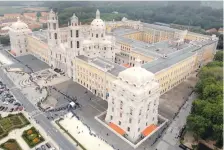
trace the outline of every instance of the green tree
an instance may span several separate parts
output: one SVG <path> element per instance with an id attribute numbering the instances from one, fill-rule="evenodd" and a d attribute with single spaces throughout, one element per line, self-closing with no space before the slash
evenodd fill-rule
<path id="1" fill-rule="evenodd" d="M 207 85 L 206 87 L 204 87 L 202 95 L 204 100 L 205 99 L 206 99 L 210 97 L 210 98 L 214 98 L 219 95 L 222 94 L 223 90 L 222 91 L 222 86 L 218 84 L 211 84 Z"/>
<path id="2" fill-rule="evenodd" d="M 187 129 L 194 132 L 194 133 L 197 138 L 199 137 L 203 137 L 206 132 L 206 131 L 209 127 L 211 124 L 210 120 L 207 119 L 201 116 L 197 115 L 189 115 L 187 119 Z"/>
<path id="3" fill-rule="evenodd" d="M 217 51 L 217 53 L 215 55 L 214 60 L 222 62 L 223 60 L 223 51 Z"/>
<path id="4" fill-rule="evenodd" d="M 9 45 L 10 45 L 10 39 L 8 35 L 4 36 L 0 36 L 0 43 L 6 46 Z"/>
<path id="5" fill-rule="evenodd" d="M 37 18 L 41 17 L 41 13 L 40 12 L 36 12 L 38 13 L 36 14 Z"/>

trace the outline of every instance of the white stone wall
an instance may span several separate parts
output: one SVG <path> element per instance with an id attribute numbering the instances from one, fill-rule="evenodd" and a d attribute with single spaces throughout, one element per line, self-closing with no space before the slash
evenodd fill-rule
<path id="1" fill-rule="evenodd" d="M 160 97 L 159 90 L 159 84 L 153 79 L 141 88 L 131 85 L 125 81 L 127 79 L 118 79 L 113 82 L 112 86 L 109 91 L 110 95 L 108 99 L 108 108 L 106 118 L 106 122 L 111 122 L 117 125 L 123 129 L 127 133 L 127 137 L 130 141 L 135 142 L 141 135 L 141 133 L 144 129 L 152 124 L 156 125 L 158 121 L 158 113 L 159 95 Z"/>

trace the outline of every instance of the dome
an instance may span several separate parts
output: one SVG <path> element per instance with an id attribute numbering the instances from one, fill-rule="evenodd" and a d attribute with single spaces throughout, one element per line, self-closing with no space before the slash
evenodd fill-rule
<path id="1" fill-rule="evenodd" d="M 139 62 L 135 62 L 138 63 L 135 67 L 129 68 L 119 73 L 119 74 L 118 78 L 122 78 L 120 79 L 128 83 L 129 84 L 133 85 L 137 87 L 139 87 L 147 83 L 147 81 L 153 80 L 155 78 L 154 74 L 141 67 Z"/>
<path id="2" fill-rule="evenodd" d="M 100 30 L 98 29 L 102 30 L 100 29 L 105 29 L 105 24 L 102 19 L 94 19 L 91 24 L 91 29 L 94 30 Z"/>
<path id="3" fill-rule="evenodd" d="M 18 18 L 17 22 L 13 23 L 11 27 L 11 28 L 15 30 L 19 30 L 28 29 L 28 25 L 25 23 L 21 21 L 20 20 L 18 16 L 17 20 Z"/>
<path id="4" fill-rule="evenodd" d="M 100 18 L 100 14 L 99 10 L 97 10 L 96 15 L 96 19 L 94 19 L 91 23 L 91 29 L 94 30 L 105 30 L 105 24 L 103 20 L 101 19 Z"/>

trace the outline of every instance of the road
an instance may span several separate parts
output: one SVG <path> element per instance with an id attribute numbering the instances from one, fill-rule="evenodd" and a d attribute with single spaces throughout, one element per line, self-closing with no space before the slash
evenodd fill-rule
<path id="1" fill-rule="evenodd" d="M 0 71 L 0 77 L 4 83 L 5 83 L 12 93 L 16 98 L 18 100 L 24 105 L 24 107 L 28 113 L 36 112 L 35 113 L 37 114 L 33 117 L 45 131 L 59 146 L 60 148 L 60 150 L 76 150 L 77 148 L 69 141 L 61 134 L 63 133 L 58 132 L 56 128 L 51 124 L 50 120 L 47 119 L 46 116 L 43 115 L 40 110 L 39 110 L 24 96 L 18 88 L 12 88 L 15 86 L 11 80 L 6 76 L 1 68 Z"/>
<path id="2" fill-rule="evenodd" d="M 195 98 L 196 100 L 196 95 L 195 93 L 191 93 L 193 94 L 188 97 L 188 100 L 181 109 L 179 113 L 175 119 L 172 122 L 168 128 L 165 134 L 163 134 L 162 138 L 158 144 L 156 148 L 158 149 L 156 150 L 181 150 L 183 149 L 179 148 L 179 138 L 176 137 L 178 136 L 180 131 L 186 123 L 187 116 L 189 115 L 191 110 L 192 105 L 192 101 L 193 102 Z"/>

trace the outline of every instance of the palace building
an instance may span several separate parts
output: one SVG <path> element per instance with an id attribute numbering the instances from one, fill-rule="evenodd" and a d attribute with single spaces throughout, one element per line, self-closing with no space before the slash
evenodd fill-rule
<path id="1" fill-rule="evenodd" d="M 198 69 L 202 66 L 213 60 L 216 49 L 218 38 L 214 36 L 210 36 L 174 29 L 166 26 L 162 26 L 134 21 L 124 18 L 120 21 L 116 21 L 106 22 L 101 19 L 99 10 L 96 11 L 96 18 L 92 21 L 90 25 L 82 25 L 79 21 L 78 17 L 73 13 L 67 27 L 59 28 L 58 18 L 57 14 L 51 10 L 49 13 L 47 22 L 48 30 L 43 30 L 31 32 L 26 24 L 19 20 L 11 25 L 9 33 L 11 44 L 11 52 L 15 57 L 28 54 L 31 54 L 48 64 L 52 68 L 57 68 L 63 71 L 69 77 L 102 99 L 108 101 L 108 107 L 105 121 L 112 129 L 116 128 L 115 132 L 120 131 L 120 134 L 125 134 L 127 139 L 134 143 L 141 137 L 150 135 L 152 129 L 157 128 L 158 118 L 158 113 L 159 97 L 182 82 Z"/>

